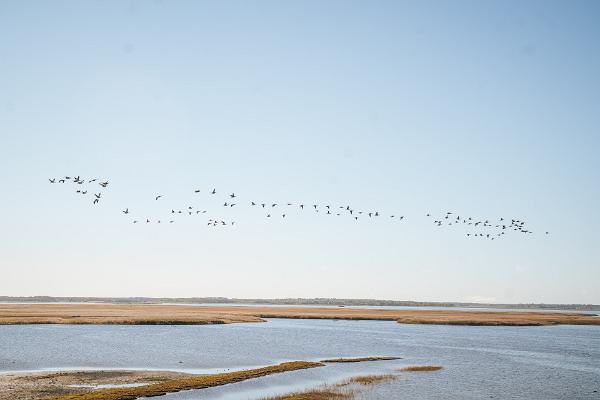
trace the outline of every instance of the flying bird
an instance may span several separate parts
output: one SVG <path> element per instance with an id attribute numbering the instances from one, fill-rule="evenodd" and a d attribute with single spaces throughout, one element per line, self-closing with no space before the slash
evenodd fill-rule
<path id="1" fill-rule="evenodd" d="M 47 179 L 51 182 L 49 183 L 55 183 L 56 178 L 52 178 L 54 179 Z"/>
<path id="2" fill-rule="evenodd" d="M 161 195 L 159 195 L 155 197 L 155 200 L 157 200 L 163 196 Z"/>

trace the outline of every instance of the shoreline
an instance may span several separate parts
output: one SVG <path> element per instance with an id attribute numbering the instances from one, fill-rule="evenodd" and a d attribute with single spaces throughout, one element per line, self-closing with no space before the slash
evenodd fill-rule
<path id="1" fill-rule="evenodd" d="M 345 307 L 335 308 L 301 307 L 237 306 L 195 306 L 150 304 L 0 304 L 0 325 L 49 324 L 95 325 L 206 325 L 239 323 L 262 322 L 271 318 L 346 320 L 370 320 L 391 321 L 403 324 L 426 324 L 480 326 L 545 326 L 565 324 L 574 325 L 600 325 L 600 317 L 591 313 L 557 313 L 521 311 L 491 311 L 445 310 L 370 309 Z"/>

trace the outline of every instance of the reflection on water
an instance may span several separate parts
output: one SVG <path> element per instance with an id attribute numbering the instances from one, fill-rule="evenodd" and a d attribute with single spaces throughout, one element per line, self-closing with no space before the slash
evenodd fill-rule
<path id="1" fill-rule="evenodd" d="M 386 321 L 345 321 L 272 319 L 268 323 L 201 326 L 44 325 L 0 326 L 0 371 L 92 368 L 157 369 L 196 372 L 256 367 L 292 360 L 317 360 L 325 358 L 369 356 L 401 356 L 403 360 L 352 364 L 341 364 L 271 376 L 217 388 L 167 395 L 168 399 L 253 399 L 271 393 L 280 393 L 341 379 L 356 374 L 390 372 L 406 365 L 433 364 L 445 366 L 443 370 L 435 373 L 401 373 L 398 380 L 375 387 L 368 394 L 368 398 L 439 399 L 492 398 L 513 399 L 585 399 L 599 398 L 594 390 L 600 391 L 600 326 L 503 327 L 404 325 Z"/>

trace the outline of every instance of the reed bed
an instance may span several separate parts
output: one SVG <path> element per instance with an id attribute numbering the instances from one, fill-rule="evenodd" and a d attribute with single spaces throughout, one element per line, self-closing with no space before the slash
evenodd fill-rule
<path id="1" fill-rule="evenodd" d="M 441 366 L 409 366 L 407 367 L 401 368 L 400 371 L 407 372 L 425 372 L 438 371 L 444 368 Z"/>
<path id="2" fill-rule="evenodd" d="M 600 325 L 600 317 L 587 313 L 563 313 L 504 311 L 439 310 L 407 309 L 308 308 L 294 307 L 236 306 L 199 306 L 148 304 L 0 304 L 0 324 L 166 324 L 171 325 L 194 324 L 214 324 L 248 322 L 264 322 L 264 318 L 320 319 L 343 320 L 381 320 L 409 324 L 477 325 L 500 326 L 532 326 L 565 324 L 588 325 Z"/>
<path id="3" fill-rule="evenodd" d="M 390 381 L 396 379 L 396 375 L 388 374 L 383 375 L 370 375 L 353 377 L 336 384 L 324 385 L 316 388 L 303 391 L 271 397 L 267 397 L 260 400 L 347 400 L 355 398 L 360 391 L 360 386 L 369 386 Z"/>

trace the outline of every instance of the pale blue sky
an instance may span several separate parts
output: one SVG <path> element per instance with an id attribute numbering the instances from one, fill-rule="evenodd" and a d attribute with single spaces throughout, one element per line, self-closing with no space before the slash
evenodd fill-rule
<path id="1" fill-rule="evenodd" d="M 600 160 L 600 3 L 593 1 L 412 1 L 262 1 L 258 2 L 140 1 L 4 1 L 0 3 L 0 167 L 2 226 L 0 233 L 0 295 L 307 297 L 360 297 L 411 300 L 600 303 Z M 187 205 L 210 207 L 207 198 L 191 194 L 194 187 L 239 193 L 240 200 L 340 204 L 407 215 L 403 223 L 386 220 L 360 222 L 292 212 L 285 221 L 267 218 L 244 206 L 231 213 L 239 224 L 234 229 L 208 229 L 198 218 L 169 225 L 134 225 L 119 211 L 128 206 L 134 215 L 150 215 L 160 210 Z M 496 242 L 467 240 L 463 229 L 434 228 L 424 214 L 448 211 L 475 217 L 525 219 L 536 235 L 514 235 Z M 48 184 L 47 177 L 77 174 L 111 180 L 100 207 L 62 186 Z M 164 194 L 160 204 L 152 198 Z"/>

